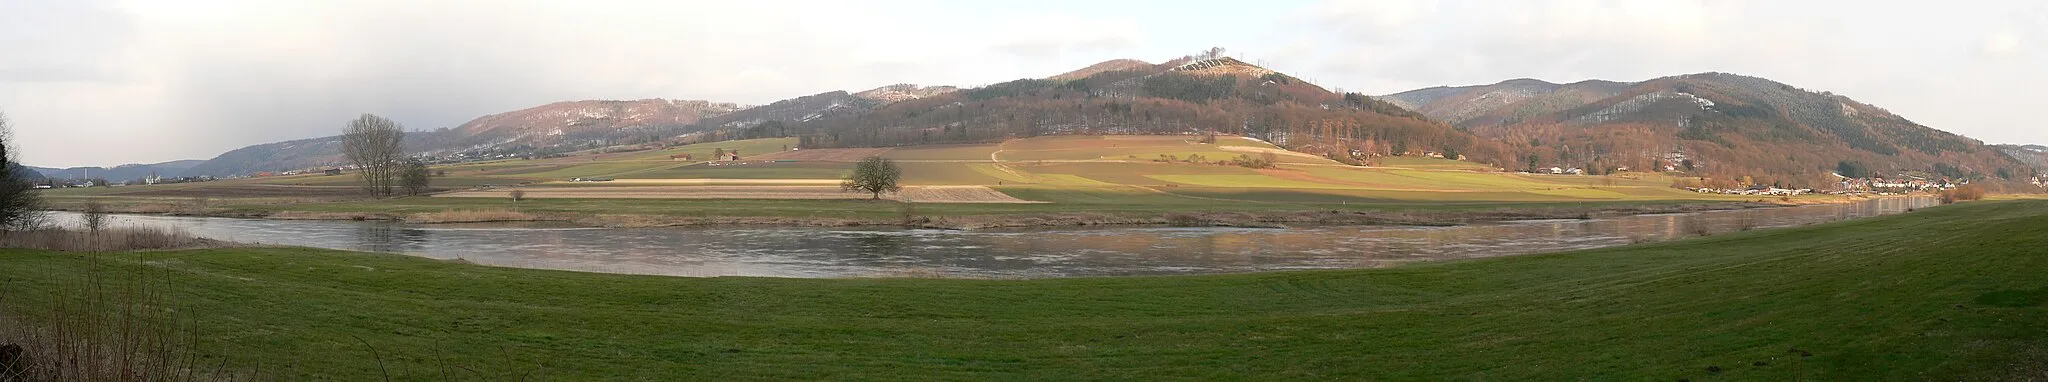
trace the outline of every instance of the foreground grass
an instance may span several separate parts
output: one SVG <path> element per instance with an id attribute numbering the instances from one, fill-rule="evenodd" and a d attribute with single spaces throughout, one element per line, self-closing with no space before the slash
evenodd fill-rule
<path id="1" fill-rule="evenodd" d="M 1779 380 L 2020 379 L 2048 377 L 2048 241 L 2048 200 L 1972 203 L 1868 220 L 1594 251 L 1418 265 L 1392 269 L 1207 276 L 996 281 L 899 279 L 847 280 L 643 277 L 483 267 L 398 256 L 301 249 L 232 249 L 96 256 L 18 251 L 0 253 L 0 270 L 8 296 L 50 294 L 65 276 L 95 264 L 148 269 L 171 285 L 171 300 L 201 321 L 205 347 L 236 360 L 266 359 L 274 370 L 289 359 L 292 378 L 373 379 L 387 372 L 402 379 L 440 379 L 404 372 L 453 363 L 509 375 L 533 371 L 552 379 L 801 378 L 1063 379 L 1081 375 L 1117 379 L 1462 379 Z"/>

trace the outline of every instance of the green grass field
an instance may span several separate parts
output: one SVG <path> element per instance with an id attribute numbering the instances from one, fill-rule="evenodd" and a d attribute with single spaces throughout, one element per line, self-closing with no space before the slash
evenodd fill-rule
<path id="1" fill-rule="evenodd" d="M 437 380 L 436 365 L 459 364 L 493 380 L 518 376 L 562 380 L 782 379 L 919 379 L 1754 380 L 2030 380 L 2048 372 L 2048 220 L 2048 200 L 1969 203 L 1865 220 L 1581 252 L 1413 265 L 1389 269 L 1204 276 L 1023 280 L 666 278 L 495 268 L 401 256 L 286 248 L 224 249 L 104 255 L 84 255 L 12 250 L 0 253 L 9 307 L 36 321 L 36 298 L 63 295 L 90 266 L 113 278 L 147 275 L 166 292 L 170 303 L 197 322 L 203 349 L 245 370 L 259 361 L 280 379 Z"/>

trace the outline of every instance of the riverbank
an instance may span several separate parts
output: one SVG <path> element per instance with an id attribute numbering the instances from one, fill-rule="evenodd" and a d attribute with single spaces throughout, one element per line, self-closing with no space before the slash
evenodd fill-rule
<path id="1" fill-rule="evenodd" d="M 528 200 L 515 203 L 495 200 L 415 197 L 379 200 L 308 203 L 225 203 L 218 201 L 175 201 L 106 199 L 58 199 L 51 204 L 56 211 L 79 211 L 86 202 L 100 202 L 112 213 L 205 217 L 293 220 L 397 221 L 420 224 L 524 222 L 556 222 L 596 228 L 635 228 L 731 226 L 833 227 L 893 227 L 964 230 L 1010 228 L 1104 226 L 1235 227 L 1264 228 L 1375 225 L 1448 226 L 1497 221 L 1545 219 L 1587 219 L 1611 216 L 1716 211 L 1842 202 L 1846 201 L 1811 199 L 1752 201 L 1636 201 L 1557 203 L 1480 202 L 1470 203 L 1419 203 L 1397 202 L 1348 204 L 1208 203 L 1153 203 L 1119 204 L 1115 199 L 1098 203 L 1018 205 L 920 204 L 890 201 L 692 200 Z"/>
<path id="2" fill-rule="evenodd" d="M 200 348 L 239 370 L 261 369 L 282 379 L 442 379 L 453 364 L 465 375 L 581 380 L 747 378 L 794 379 L 1055 379 L 1082 376 L 1109 379 L 1495 379 L 2012 380 L 2048 374 L 2048 259 L 2048 201 L 1967 202 L 1905 214 L 1814 226 L 1734 233 L 1683 241 L 1568 253 L 1413 265 L 1389 269 L 1198 276 L 1027 280 L 673 278 L 496 268 L 402 256 L 288 248 L 222 249 L 101 255 L 0 250 L 8 309 L 32 321 L 38 296 L 64 296 L 65 279 L 99 270 L 112 279 L 143 277 L 165 287 L 166 304 L 193 318 Z"/>

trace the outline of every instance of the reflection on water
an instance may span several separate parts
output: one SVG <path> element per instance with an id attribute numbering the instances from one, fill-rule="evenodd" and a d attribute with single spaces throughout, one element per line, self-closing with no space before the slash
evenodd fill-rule
<path id="1" fill-rule="evenodd" d="M 448 226 L 346 221 L 287 221 L 147 216 L 118 216 L 115 225 L 172 226 L 204 237 L 241 242 L 400 253 L 439 259 L 462 258 L 479 264 L 618 273 L 696 276 L 851 277 L 917 273 L 967 277 L 1043 277 L 1223 273 L 1276 270 L 1370 268 L 1417 261 L 1487 257 L 1596 248 L 1758 228 L 1794 226 L 1898 213 L 1937 204 L 1933 198 L 1892 198 L 1850 204 L 1573 220 L 1518 221 L 1454 227 L 1328 227 L 1285 229 L 1193 228 L 1086 228 L 1015 231 L 795 228 L 696 228 L 606 229 L 476 225 Z"/>

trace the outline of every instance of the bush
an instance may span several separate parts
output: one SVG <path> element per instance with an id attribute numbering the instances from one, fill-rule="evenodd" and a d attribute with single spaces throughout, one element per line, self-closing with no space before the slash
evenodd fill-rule
<path id="1" fill-rule="evenodd" d="M 1247 168 L 1262 169 L 1274 167 L 1278 157 L 1271 153 L 1262 153 L 1259 157 L 1255 158 L 1248 155 L 1241 155 L 1232 161 L 1232 164 Z"/>
<path id="2" fill-rule="evenodd" d="M 1973 184 L 1969 184 L 1942 192 L 1941 197 L 1943 203 L 1945 204 L 1963 201 L 1973 201 L 1983 199 L 1987 192 L 1981 185 Z"/>

